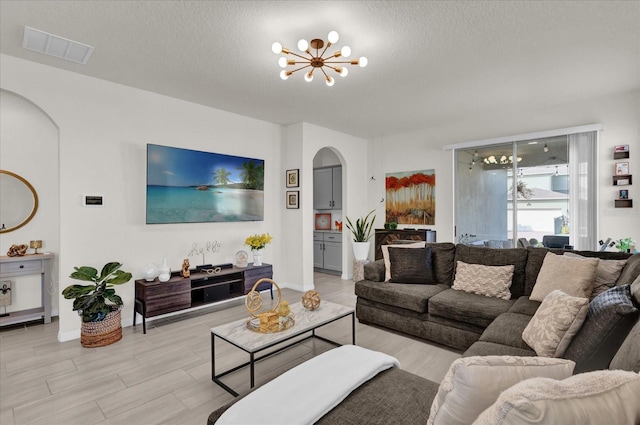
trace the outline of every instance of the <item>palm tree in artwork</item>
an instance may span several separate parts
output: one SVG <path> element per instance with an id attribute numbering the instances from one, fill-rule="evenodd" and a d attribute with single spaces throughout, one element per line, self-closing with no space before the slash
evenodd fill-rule
<path id="1" fill-rule="evenodd" d="M 241 170 L 240 177 L 245 185 L 246 188 L 250 189 L 254 189 L 263 190 L 264 184 L 264 168 L 262 164 L 257 164 L 253 161 L 248 161 L 243 163 L 239 169 Z"/>
<path id="2" fill-rule="evenodd" d="M 216 171 L 214 174 L 214 178 L 217 184 L 220 185 L 226 185 L 230 182 L 229 181 L 228 177 L 232 174 L 223 167 L 220 168 L 216 169 Z"/>

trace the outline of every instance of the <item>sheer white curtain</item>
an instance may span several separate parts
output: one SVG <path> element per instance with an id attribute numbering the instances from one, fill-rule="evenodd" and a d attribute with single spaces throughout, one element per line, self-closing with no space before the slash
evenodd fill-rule
<path id="1" fill-rule="evenodd" d="M 570 239 L 575 249 L 584 250 L 598 250 L 597 239 L 597 157 L 598 130 L 589 132 L 568 134 L 569 146 L 569 181 L 570 185 L 569 198 Z"/>

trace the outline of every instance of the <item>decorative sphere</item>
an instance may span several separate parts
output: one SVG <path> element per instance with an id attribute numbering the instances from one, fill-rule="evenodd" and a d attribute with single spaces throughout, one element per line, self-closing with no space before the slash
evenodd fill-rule
<path id="1" fill-rule="evenodd" d="M 149 263 L 144 267 L 142 272 L 144 277 L 146 281 L 152 281 L 158 276 L 158 272 L 159 270 L 157 265 L 153 263 Z"/>
<path id="2" fill-rule="evenodd" d="M 302 298 L 302 304 L 305 309 L 312 311 L 316 309 L 320 306 L 321 300 L 320 294 L 317 291 L 311 290 L 306 292 L 305 292 Z"/>

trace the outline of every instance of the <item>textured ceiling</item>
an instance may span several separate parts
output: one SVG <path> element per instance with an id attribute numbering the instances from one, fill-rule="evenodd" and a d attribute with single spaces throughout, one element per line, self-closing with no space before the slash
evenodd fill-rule
<path id="1" fill-rule="evenodd" d="M 17 57 L 283 125 L 304 121 L 362 137 L 380 136 L 454 124 L 467 116 L 522 107 L 533 110 L 640 88 L 640 1 L 469 1 L 16 1 L 0 0 L 0 52 Z M 274 40 L 294 50 L 299 38 L 325 38 L 330 29 L 339 31 L 341 38 L 335 47 L 350 46 L 355 57 L 367 56 L 369 67 L 351 69 L 348 77 L 338 79 L 331 89 L 318 78 L 307 84 L 299 74 L 284 82 L 279 77 L 278 57 L 269 49 Z M 79 65 L 22 49 L 23 26 L 27 25 L 96 47 L 88 65 Z"/>

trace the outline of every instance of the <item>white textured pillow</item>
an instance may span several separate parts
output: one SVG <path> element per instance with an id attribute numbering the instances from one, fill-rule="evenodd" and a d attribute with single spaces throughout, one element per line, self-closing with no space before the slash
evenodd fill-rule
<path id="1" fill-rule="evenodd" d="M 452 289 L 482 295 L 489 297 L 499 298 L 508 300 L 512 297 L 509 289 L 512 283 L 514 269 L 515 265 L 497 266 L 489 266 L 478 264 L 468 264 L 461 261 L 457 261 L 455 276 Z"/>
<path id="2" fill-rule="evenodd" d="M 595 279 L 593 283 L 593 290 L 590 296 L 590 300 L 592 300 L 601 293 L 615 286 L 618 279 L 627 261 L 628 260 L 606 260 L 600 259 L 597 267 Z M 567 252 L 562 255 L 573 258 L 585 259 L 589 258 L 571 252 Z"/>
<path id="3" fill-rule="evenodd" d="M 593 283 L 595 279 L 599 259 L 595 258 L 590 258 L 578 259 L 563 255 L 557 255 L 549 251 L 545 256 L 544 260 L 531 294 L 530 300 L 542 302 L 547 295 L 555 289 L 559 289 L 571 296 L 589 298 L 593 289 Z"/>
<path id="4" fill-rule="evenodd" d="M 495 402 L 501 392 L 526 379 L 534 377 L 545 377 L 559 379 L 563 379 L 572 375 L 575 363 L 569 360 L 537 357 L 491 356 L 475 356 L 455 360 L 443 380 L 434 399 L 427 425 L 454 425 L 471 424 L 481 413 Z"/>
<path id="5" fill-rule="evenodd" d="M 561 357 L 566 350 L 571 340 L 579 330 L 586 318 L 589 302 L 588 298 L 573 297 L 560 290 L 556 290 L 547 295 L 522 334 L 522 339 L 535 351 L 538 356 L 555 357 Z"/>
<path id="6" fill-rule="evenodd" d="M 382 245 L 381 248 L 384 262 L 385 266 L 385 282 L 388 282 L 391 278 L 391 265 L 390 261 L 389 250 L 388 251 L 389 246 L 393 246 L 395 248 L 423 248 L 427 245 L 425 241 L 418 241 L 414 243 L 398 244 Z"/>
<path id="7" fill-rule="evenodd" d="M 640 423 L 640 404 L 638 400 L 640 392 L 640 375 L 633 372 L 614 370 L 604 370 L 579 374 L 560 381 L 547 378 L 535 378 L 526 380 L 503 392 L 495 403 L 481 414 L 472 425 L 514 425 L 545 424 L 580 425 L 627 424 L 632 425 Z"/>

